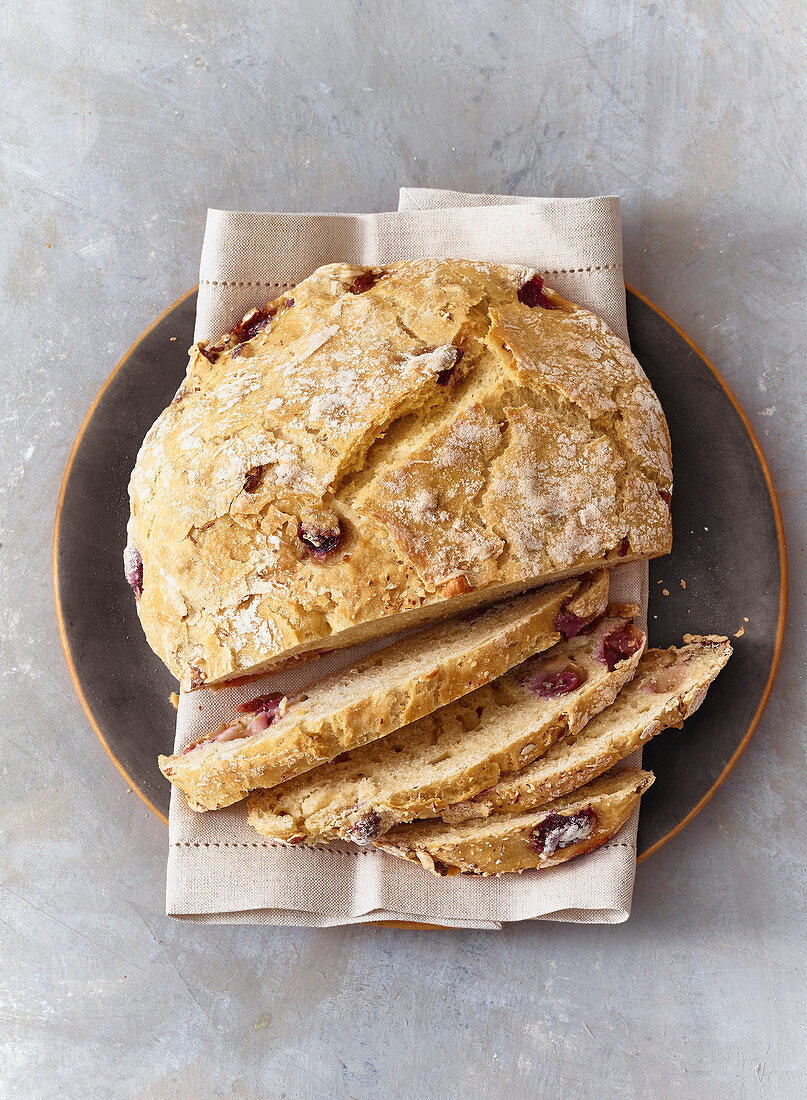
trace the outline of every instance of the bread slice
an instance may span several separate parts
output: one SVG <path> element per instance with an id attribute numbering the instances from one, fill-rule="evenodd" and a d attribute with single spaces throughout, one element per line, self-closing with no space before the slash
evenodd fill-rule
<path id="1" fill-rule="evenodd" d="M 507 776 L 491 788 L 467 802 L 446 807 L 440 814 L 444 821 L 455 823 L 496 813 L 518 813 L 541 806 L 586 784 L 609 769 L 664 729 L 680 726 L 702 703 L 708 689 L 731 655 L 732 647 L 725 637 L 686 635 L 684 647 L 646 650 L 639 663 L 635 677 L 621 691 L 613 703 L 593 718 L 576 737 L 554 745 L 539 759 L 516 774 Z"/>
<path id="2" fill-rule="evenodd" d="M 369 655 L 352 668 L 332 674 L 295 697 L 263 696 L 238 708 L 248 712 L 174 755 L 158 758 L 164 776 L 185 793 L 190 808 L 200 811 L 228 806 L 256 788 L 269 787 L 329 761 L 346 750 L 368 743 L 422 717 L 497 677 L 532 654 L 549 648 L 582 617 L 584 621 L 605 611 L 608 593 L 608 574 L 601 571 L 584 580 L 571 580 L 540 589 L 466 618 L 440 624 Z"/>
<path id="3" fill-rule="evenodd" d="M 579 730 L 596 713 L 612 702 L 622 685 L 632 677 L 647 638 L 624 615 L 637 609 L 618 605 L 590 629 L 560 643 L 544 655 L 533 657 L 501 678 L 430 715 L 309 775 L 253 795 L 249 802 L 251 824 L 264 835 L 294 841 L 337 836 L 364 843 L 397 824 L 437 814 L 450 803 L 463 801 L 494 784 L 502 774 L 514 771 L 542 755 L 553 742 Z"/>
<path id="4" fill-rule="evenodd" d="M 485 819 L 456 824 L 440 822 L 419 822 L 392 830 L 374 842 L 378 848 L 393 855 L 419 863 L 428 870 L 439 875 L 470 873 L 486 876 L 554 866 L 601 846 L 617 833 L 654 780 L 653 773 L 632 768 L 605 775 L 567 796 L 551 801 L 540 809 L 518 814 L 497 814 Z"/>

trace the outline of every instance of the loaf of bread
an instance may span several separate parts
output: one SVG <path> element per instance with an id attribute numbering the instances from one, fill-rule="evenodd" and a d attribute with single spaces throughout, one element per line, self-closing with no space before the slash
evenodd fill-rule
<path id="1" fill-rule="evenodd" d="M 631 768 L 604 775 L 571 794 L 548 803 L 539 809 L 520 814 L 500 814 L 459 824 L 426 821 L 398 827 L 375 840 L 376 847 L 396 856 L 418 862 L 429 871 L 441 875 L 471 873 L 485 876 L 551 867 L 597 848 L 612 838 L 625 823 L 654 778 L 651 772 Z"/>
<path id="2" fill-rule="evenodd" d="M 271 786 L 327 762 L 347 750 L 380 738 L 489 682 L 529 656 L 555 645 L 570 619 L 595 617 L 606 609 L 609 575 L 603 571 L 585 580 L 572 579 L 536 590 L 473 615 L 434 625 L 360 660 L 354 666 L 325 677 L 291 698 L 275 694 L 250 699 L 241 705 L 242 713 L 173 756 L 159 757 L 161 772 L 186 795 L 190 807 L 198 811 L 221 808 L 243 798 L 250 790 Z"/>
<path id="3" fill-rule="evenodd" d="M 541 806 L 588 783 L 614 766 L 663 730 L 673 727 L 678 728 L 702 703 L 710 686 L 731 655 L 732 647 L 725 637 L 685 635 L 683 647 L 647 650 L 639 661 L 634 678 L 623 687 L 613 703 L 594 717 L 576 736 L 557 743 L 532 764 L 502 780 L 470 801 L 449 806 L 440 813 L 444 821 L 455 823 L 496 813 L 518 813 Z"/>
<path id="4" fill-rule="evenodd" d="M 658 401 L 632 352 L 598 317 L 546 288 L 535 271 L 460 260 L 418 260 L 371 268 L 336 265 L 321 268 L 282 298 L 248 314 L 225 338 L 192 347 L 186 379 L 143 442 L 130 483 L 131 510 L 124 564 L 148 641 L 187 689 L 266 671 L 296 657 L 399 631 L 607 564 L 663 554 L 671 547 L 669 433 Z"/>
<path id="5" fill-rule="evenodd" d="M 625 616 L 623 607 L 614 607 L 594 626 L 532 658 L 490 684 L 372 744 L 346 754 L 344 758 L 268 790 L 257 791 L 249 800 L 249 821 L 262 835 L 293 841 L 340 837 L 364 843 L 399 823 L 435 815 L 451 803 L 463 801 L 492 785 L 501 775 L 512 772 L 541 756 L 554 741 L 577 733 L 593 715 L 612 702 L 620 689 L 633 675 L 647 639 Z"/>

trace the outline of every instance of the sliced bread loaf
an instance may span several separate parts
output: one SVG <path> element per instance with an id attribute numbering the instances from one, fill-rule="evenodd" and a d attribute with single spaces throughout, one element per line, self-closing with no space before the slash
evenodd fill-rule
<path id="1" fill-rule="evenodd" d="M 571 794 L 548 803 L 539 810 L 517 814 L 499 814 L 458 824 L 439 822 L 419 822 L 393 829 L 375 841 L 377 848 L 399 857 L 421 863 L 427 870 L 440 875 L 471 873 L 485 876 L 554 866 L 603 845 L 620 829 L 654 779 L 652 773 L 632 768 L 606 774 Z"/>
<path id="2" fill-rule="evenodd" d="M 700 706 L 709 687 L 730 657 L 733 649 L 725 637 L 685 635 L 685 646 L 647 650 L 639 662 L 635 677 L 622 689 L 614 702 L 591 720 L 575 737 L 554 745 L 538 760 L 517 773 L 506 777 L 468 802 L 452 805 L 441 811 L 442 820 L 452 823 L 487 816 L 493 813 L 518 813 L 541 806 L 586 784 L 609 769 L 664 729 L 680 726 Z"/>
<path id="3" fill-rule="evenodd" d="M 276 695 L 263 696 L 241 705 L 236 719 L 172 756 L 159 757 L 162 773 L 186 795 L 190 808 L 200 811 L 231 805 L 256 788 L 272 786 L 324 763 L 347 750 L 380 738 L 489 682 L 529 656 L 552 646 L 581 617 L 584 621 L 602 613 L 607 603 L 608 575 L 603 571 L 582 580 L 571 580 L 537 590 L 471 616 L 442 623 L 369 655 L 353 667 L 330 675 L 293 698 Z"/>
<path id="4" fill-rule="evenodd" d="M 634 355 L 597 316 L 555 293 L 532 268 L 431 257 L 369 267 L 329 263 L 264 307 L 252 310 L 222 339 L 193 346 L 185 382 L 145 438 L 132 474 L 125 570 L 148 641 L 187 690 L 267 671 L 293 657 L 351 645 L 442 619 L 593 568 L 667 553 L 671 542 L 670 494 L 672 483 L 669 434 L 660 404 Z"/>
<path id="5" fill-rule="evenodd" d="M 635 613 L 635 607 L 615 606 L 590 629 L 555 645 L 548 653 L 531 658 L 501 678 L 373 744 L 346 754 L 345 758 L 299 778 L 253 795 L 249 803 L 251 824 L 263 835 L 288 840 L 340 837 L 364 843 L 397 824 L 436 814 L 452 803 L 463 801 L 494 784 L 502 774 L 514 771 L 542 755 L 554 741 L 577 732 L 596 713 L 612 702 L 622 685 L 632 677 L 647 638 L 626 616 Z"/>

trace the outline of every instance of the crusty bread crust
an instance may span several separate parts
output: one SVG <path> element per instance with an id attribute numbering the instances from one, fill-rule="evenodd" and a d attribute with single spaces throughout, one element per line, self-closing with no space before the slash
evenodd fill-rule
<path id="1" fill-rule="evenodd" d="M 710 686 L 730 657 L 733 649 L 725 637 L 685 635 L 685 646 L 647 650 L 640 659 L 634 678 L 624 686 L 612 704 L 597 715 L 574 737 L 554 745 L 539 759 L 519 772 L 506 776 L 493 787 L 467 802 L 446 807 L 440 814 L 444 821 L 455 823 L 496 813 L 518 813 L 541 806 L 588 783 L 611 768 L 666 728 L 680 728 L 702 703 Z"/>
<path id="2" fill-rule="evenodd" d="M 659 555 L 669 550 L 671 470 L 668 430 L 659 403 L 634 356 L 598 317 L 545 288 L 523 295 L 531 270 L 460 260 L 417 260 L 372 269 L 342 265 L 326 266 L 215 344 L 193 346 L 186 380 L 143 442 L 130 483 L 131 510 L 125 560 L 148 641 L 187 689 L 255 673 L 299 655 L 363 641 L 610 563 Z"/>
<path id="3" fill-rule="evenodd" d="M 554 626 L 557 615 L 573 601 L 575 607 L 585 606 L 592 614 L 604 612 L 608 593 L 608 575 L 604 571 L 584 581 L 570 580 L 543 588 L 481 612 L 471 620 L 457 619 L 438 625 L 366 657 L 351 668 L 328 676 L 292 699 L 277 700 L 271 725 L 258 733 L 246 736 L 253 714 L 232 719 L 227 740 L 214 740 L 221 731 L 213 731 L 192 749 L 158 759 L 164 775 L 186 795 L 190 808 L 199 811 L 220 808 L 241 799 L 253 789 L 272 786 L 327 762 L 347 750 L 374 741 L 491 681 L 530 655 L 553 646 L 560 637 Z"/>
<path id="4" fill-rule="evenodd" d="M 575 792 L 528 813 L 500 815 L 456 825 L 439 822 L 419 822 L 392 830 L 375 841 L 376 847 L 393 855 L 420 863 L 425 869 L 440 875 L 471 873 L 485 876 L 552 867 L 603 845 L 618 832 L 655 778 L 653 774 L 639 769 L 627 769 L 601 777 Z M 552 849 L 552 840 L 562 840 L 557 848 Z"/>
<path id="5" fill-rule="evenodd" d="M 630 626 L 633 652 L 609 667 L 603 654 L 606 639 L 626 627 L 626 619 L 612 617 L 609 613 L 590 630 L 559 643 L 543 655 L 530 659 L 492 683 L 378 741 L 295 780 L 255 793 L 249 800 L 249 821 L 262 835 L 296 841 L 338 837 L 364 842 L 400 823 L 438 814 L 451 803 L 463 801 L 494 783 L 500 777 L 540 757 L 554 741 L 576 734 L 596 713 L 611 703 L 622 686 L 632 677 L 646 641 L 644 634 Z M 571 671 L 575 678 L 558 692 L 559 677 Z"/>

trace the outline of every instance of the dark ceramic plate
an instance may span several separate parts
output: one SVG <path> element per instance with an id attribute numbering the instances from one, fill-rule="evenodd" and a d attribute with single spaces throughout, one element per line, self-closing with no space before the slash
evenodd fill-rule
<path id="1" fill-rule="evenodd" d="M 649 619 L 651 644 L 663 646 L 679 642 L 685 632 L 734 634 L 735 655 L 686 729 L 657 738 L 646 748 L 645 763 L 658 777 L 643 801 L 639 839 L 641 854 L 648 855 L 690 820 L 723 780 L 753 731 L 768 696 L 780 648 L 786 597 L 786 563 L 780 516 L 769 473 L 746 418 L 718 374 L 688 338 L 648 301 L 629 291 L 628 317 L 632 346 L 664 405 L 671 432 L 675 467 L 673 554 L 652 563 Z M 99 393 L 82 426 L 68 462 L 58 506 L 54 546 L 56 602 L 64 648 L 77 691 L 96 732 L 131 787 L 164 819 L 168 809 L 169 786 L 157 770 L 156 755 L 173 747 L 174 713 L 168 698 L 177 684 L 145 641 L 121 566 L 128 512 L 127 483 L 140 443 L 159 412 L 170 402 L 184 374 L 194 324 L 196 292 L 191 292 L 166 311 L 132 346 Z"/>

